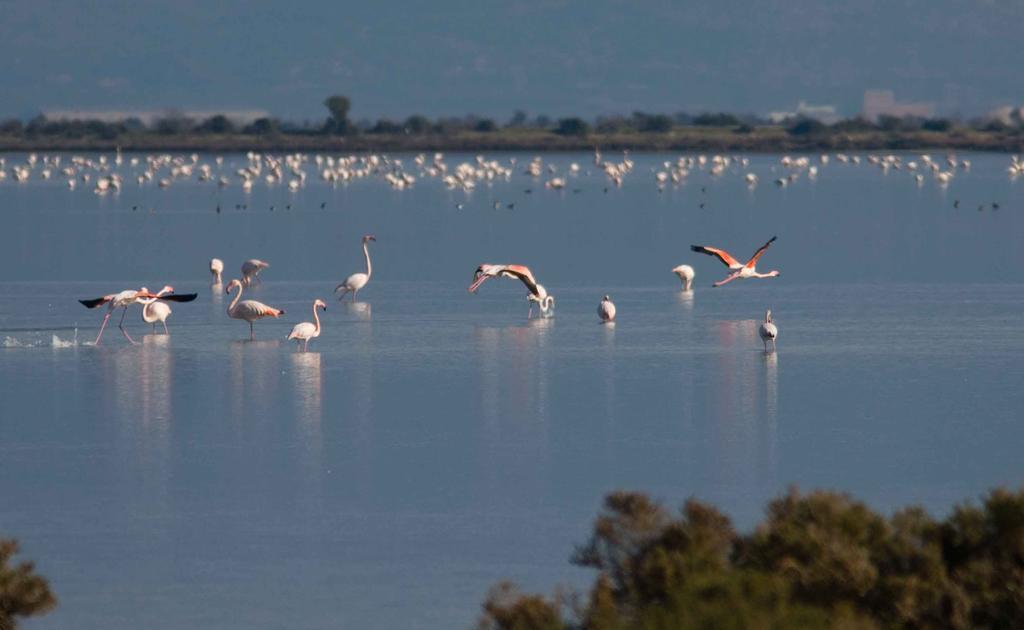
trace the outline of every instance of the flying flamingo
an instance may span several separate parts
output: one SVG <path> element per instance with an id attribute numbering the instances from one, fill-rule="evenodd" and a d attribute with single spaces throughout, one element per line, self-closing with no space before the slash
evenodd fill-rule
<path id="1" fill-rule="evenodd" d="M 766 311 L 765 318 L 759 329 L 759 335 L 764 343 L 764 347 L 766 354 L 768 351 L 768 342 L 771 341 L 773 352 L 776 347 L 776 339 L 778 335 L 778 331 L 777 326 L 773 323 L 771 310 L 770 309 Z"/>
<path id="2" fill-rule="evenodd" d="M 352 292 L 352 302 L 355 302 L 357 292 L 368 284 L 371 277 L 372 269 L 370 257 L 368 251 L 368 243 L 377 239 L 372 235 L 366 235 L 362 237 L 362 244 L 366 265 L 366 273 L 356 273 L 351 275 L 341 284 L 336 287 L 335 292 L 342 291 L 338 297 L 339 301 L 343 299 L 346 294 Z"/>
<path id="3" fill-rule="evenodd" d="M 244 262 L 241 269 L 242 276 L 241 283 L 248 288 L 253 282 L 258 280 L 257 277 L 261 270 L 270 266 L 269 263 L 267 263 L 258 259 L 251 259 Z M 211 261 L 211 270 L 213 265 L 213 261 Z"/>
<path id="4" fill-rule="evenodd" d="M 107 324 L 113 311 L 118 308 L 124 308 L 119 324 L 119 328 L 132 345 L 136 343 L 127 332 L 123 325 L 128 307 L 142 300 L 159 297 L 160 299 L 181 302 L 188 302 L 196 299 L 197 294 L 173 295 L 165 295 L 159 296 L 151 293 L 143 287 L 138 290 L 125 290 L 115 294 L 111 294 L 98 298 L 78 301 L 91 310 L 107 303 L 107 310 L 96 339 L 93 345 L 98 345 Z"/>
<path id="5" fill-rule="evenodd" d="M 538 284 L 529 268 L 522 265 L 504 265 L 482 264 L 475 270 L 474 281 L 467 290 L 473 294 L 486 280 L 496 277 L 516 278 L 523 282 L 529 292 L 527 297 L 530 307 L 528 318 L 532 316 L 533 303 L 538 303 L 542 316 L 550 316 L 555 300 L 542 285 Z"/>
<path id="6" fill-rule="evenodd" d="M 324 311 L 328 310 L 326 305 L 321 299 L 316 299 L 313 303 L 313 316 L 315 324 L 308 322 L 303 322 L 295 325 L 290 333 L 287 337 L 288 340 L 295 340 L 302 343 L 302 349 L 304 353 L 307 349 L 309 340 L 318 337 L 321 331 L 320 321 L 318 317 L 317 309 L 321 307 Z"/>
<path id="7" fill-rule="evenodd" d="M 142 317 L 144 322 L 152 324 L 155 333 L 155 325 L 157 321 L 161 322 L 164 328 L 165 334 L 169 334 L 166 323 L 166 319 L 171 315 L 172 311 L 168 304 L 158 299 L 169 293 L 173 293 L 174 290 L 172 286 L 166 285 L 157 293 L 155 298 L 139 298 L 138 303 L 143 304 Z"/>
<path id="8" fill-rule="evenodd" d="M 243 283 L 237 279 L 232 279 L 224 290 L 229 295 L 234 287 L 238 287 L 238 292 L 228 308 L 227 313 L 230 318 L 245 320 L 250 324 L 250 340 L 254 340 L 253 322 L 268 316 L 277 318 L 286 312 L 254 300 L 239 301 L 243 291 Z"/>
<path id="9" fill-rule="evenodd" d="M 760 247 L 746 263 L 742 264 L 733 257 L 725 250 L 711 247 L 694 245 L 690 246 L 692 251 L 702 253 L 716 257 L 732 271 L 726 278 L 711 285 L 716 288 L 738 278 L 744 279 L 751 278 L 768 278 L 780 275 L 780 271 L 774 270 L 764 274 L 757 272 L 755 264 L 777 237 L 773 236 L 770 240 Z"/>
<path id="10" fill-rule="evenodd" d="M 672 269 L 672 271 L 681 280 L 683 287 L 683 291 L 691 291 L 695 275 L 693 267 L 683 264 Z"/>
<path id="11" fill-rule="evenodd" d="M 222 274 L 224 267 L 223 261 L 217 258 L 212 258 L 209 264 L 209 269 L 213 279 L 211 283 L 213 285 L 218 285 L 222 284 Z"/>
<path id="12" fill-rule="evenodd" d="M 613 322 L 616 316 L 616 308 L 608 295 L 605 295 L 602 300 L 597 310 L 599 316 L 603 324 L 604 323 Z"/>

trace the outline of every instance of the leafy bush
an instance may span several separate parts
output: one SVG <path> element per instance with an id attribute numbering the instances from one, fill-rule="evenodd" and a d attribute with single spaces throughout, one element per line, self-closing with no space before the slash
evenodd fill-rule
<path id="1" fill-rule="evenodd" d="M 49 588 L 48 582 L 34 572 L 34 565 L 30 562 L 23 562 L 15 566 L 10 565 L 11 559 L 18 551 L 18 544 L 13 540 L 0 538 L 0 629 L 13 630 L 16 626 L 16 618 L 44 614 L 56 606 L 57 600 Z"/>
<path id="2" fill-rule="evenodd" d="M 769 504 L 765 519 L 751 534 L 737 535 L 727 517 L 708 505 L 690 499 L 676 516 L 641 493 L 618 492 L 608 495 L 589 540 L 575 551 L 571 562 L 598 572 L 587 597 L 527 595 L 504 582 L 493 590 L 485 603 L 480 628 L 762 628 L 1024 628 L 1024 491 L 994 490 L 980 507 L 961 505 L 942 523 L 918 507 L 906 508 L 887 518 L 845 494 L 819 491 L 804 495 L 794 489 Z"/>

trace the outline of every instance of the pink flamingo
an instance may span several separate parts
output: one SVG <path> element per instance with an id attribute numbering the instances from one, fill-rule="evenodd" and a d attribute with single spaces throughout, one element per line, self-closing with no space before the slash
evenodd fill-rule
<path id="1" fill-rule="evenodd" d="M 725 250 L 706 246 L 691 245 L 691 250 L 697 252 L 716 257 L 732 271 L 726 278 L 711 285 L 715 287 L 719 287 L 738 278 L 744 279 L 751 278 L 767 278 L 780 276 L 780 271 L 774 270 L 763 274 L 756 271 L 756 263 L 777 237 L 773 236 L 770 240 L 760 247 L 746 263 L 742 264 Z"/>

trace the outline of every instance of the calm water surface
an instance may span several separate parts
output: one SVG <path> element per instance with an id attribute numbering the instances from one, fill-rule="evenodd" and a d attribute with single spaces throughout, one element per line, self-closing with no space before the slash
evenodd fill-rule
<path id="1" fill-rule="evenodd" d="M 138 188 L 128 166 L 120 195 L 93 196 L 87 184 L 68 192 L 62 178 L 0 184 L 0 486 L 0 534 L 16 537 L 61 598 L 57 611 L 25 625 L 29 628 L 468 627 L 489 585 L 507 577 L 534 591 L 584 583 L 590 576 L 567 563 L 574 544 L 584 541 L 604 493 L 620 488 L 643 490 L 674 506 L 691 495 L 717 503 L 745 529 L 759 520 L 765 502 L 791 484 L 847 490 L 885 511 L 913 501 L 939 514 L 995 485 L 1022 483 L 1024 322 L 1022 188 L 1005 177 L 1006 155 L 977 155 L 948 188 L 915 184 L 907 172 L 833 163 L 785 188 L 773 186 L 779 156 L 754 156 L 749 168 L 717 178 L 695 171 L 687 184 L 658 191 L 652 171 L 677 155 L 642 155 L 621 189 L 610 188 L 586 155 L 544 156 L 562 170 L 575 160 L 585 171 L 560 192 L 522 174 L 465 195 L 427 179 L 396 192 L 376 178 L 333 188 L 311 176 L 300 192 L 258 184 L 251 194 L 194 181 Z M 200 299 L 173 307 L 169 336 L 148 334 L 136 308 L 128 316 L 136 347 L 109 328 L 100 347 L 89 346 L 103 313 L 82 308 L 75 299 L 168 282 Z M 257 322 L 257 342 L 247 342 L 247 326 L 224 315 L 229 298 L 209 287 L 206 264 L 220 256 L 231 273 L 252 256 L 272 263 L 252 297 L 289 311 L 280 321 Z M 555 318 L 527 321 L 523 286 L 511 281 L 489 281 L 475 297 L 464 291 L 480 262 L 527 263 L 558 300 Z M 688 252 L 689 243 L 719 244 L 743 258 L 774 233 L 780 237 L 759 265 L 782 276 L 709 289 L 726 271 L 715 260 Z M 373 232 L 374 278 L 355 305 L 330 300 L 334 285 L 363 266 L 358 237 Z M 329 299 L 322 336 L 300 355 L 284 337 L 318 297 Z M 780 331 L 777 354 L 764 355 L 755 330 L 766 307 L 773 308 Z M 669 269 L 685 261 L 697 268 L 697 290 L 684 295 Z M 618 304 L 619 322 L 600 326 L 594 310 L 605 292 Z M 749 169 L 762 181 L 751 191 L 740 178 Z M 233 174 L 243 156 L 228 156 L 222 171 Z"/>

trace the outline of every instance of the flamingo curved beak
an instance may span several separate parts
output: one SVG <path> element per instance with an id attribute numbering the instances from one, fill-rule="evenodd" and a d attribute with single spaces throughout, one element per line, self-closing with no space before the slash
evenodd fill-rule
<path id="1" fill-rule="evenodd" d="M 472 284 L 468 288 L 468 292 L 475 293 L 478 288 L 490 277 L 482 274 L 477 276 Z"/>

